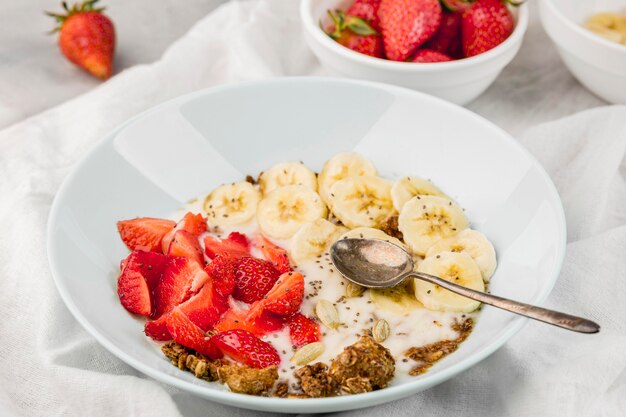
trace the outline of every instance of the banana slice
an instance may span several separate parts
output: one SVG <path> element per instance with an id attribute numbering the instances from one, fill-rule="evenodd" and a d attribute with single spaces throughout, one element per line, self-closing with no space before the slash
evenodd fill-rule
<path id="1" fill-rule="evenodd" d="M 448 198 L 443 192 L 430 181 L 417 177 L 403 177 L 394 183 L 391 189 L 391 196 L 393 203 L 395 209 L 400 212 L 405 203 L 415 196 L 418 195 L 433 195 Z"/>
<path id="2" fill-rule="evenodd" d="M 380 289 L 369 289 L 369 295 L 371 300 L 376 306 L 379 309 L 391 312 L 400 315 L 407 315 L 413 310 L 422 307 L 421 303 L 415 298 L 413 284 L 411 280 L 407 280 L 407 283 L 392 288 Z"/>
<path id="3" fill-rule="evenodd" d="M 378 229 L 366 227 L 360 227 L 351 230 L 347 232 L 340 236 L 337 240 L 344 239 L 360 238 L 361 239 L 374 239 L 383 240 L 394 244 L 401 247 L 406 250 L 407 248 L 405 244 L 398 239 L 389 235 L 382 231 Z"/>
<path id="4" fill-rule="evenodd" d="M 263 172 L 258 179 L 262 194 L 266 194 L 272 191 L 276 188 L 288 185 L 303 185 L 309 187 L 312 191 L 317 191 L 317 179 L 315 173 L 308 168 L 303 163 L 295 162 L 289 162 L 285 163 L 280 163 Z"/>
<path id="5" fill-rule="evenodd" d="M 390 192 L 391 186 L 390 181 L 374 176 L 355 176 L 342 179 L 334 183 L 330 189 L 329 199 L 331 210 L 344 225 L 351 228 L 362 227 L 375 227 L 382 223 L 393 210 Z"/>
<path id="6" fill-rule="evenodd" d="M 469 223 L 461 208 L 449 199 L 436 196 L 422 196 L 418 195 L 409 200 L 403 207 L 398 220 L 398 228 L 403 234 L 403 239 L 413 253 L 423 256 L 429 248 L 439 240 L 453 235 L 468 227 Z"/>
<path id="7" fill-rule="evenodd" d="M 260 200 L 260 193 L 255 186 L 247 182 L 238 182 L 240 183 L 226 184 L 218 187 L 205 198 L 203 209 L 207 214 L 209 226 L 231 226 L 245 223 L 253 218 L 257 210 L 257 206 Z"/>
<path id="8" fill-rule="evenodd" d="M 306 223 L 327 216 L 327 209 L 319 195 L 306 186 L 302 185 L 290 185 L 281 187 L 275 189 L 269 193 L 259 202 L 257 212 L 257 221 L 262 232 L 270 237 L 278 239 L 286 239 L 290 238 Z"/>
<path id="9" fill-rule="evenodd" d="M 429 248 L 426 253 L 426 257 L 431 257 L 442 252 L 464 252 L 471 256 L 480 270 L 484 281 L 488 282 L 494 272 L 497 265 L 495 249 L 489 240 L 480 232 L 470 229 L 465 229 L 457 234 L 439 241 Z"/>
<path id="10" fill-rule="evenodd" d="M 468 253 L 442 252 L 436 255 L 427 258 L 418 266 L 417 271 L 436 276 L 459 285 L 483 292 L 485 288 L 480 270 Z M 432 310 L 469 313 L 480 307 L 480 302 L 455 294 L 443 288 L 415 278 L 414 286 L 415 290 L 415 297 L 428 309 Z"/>
<path id="11" fill-rule="evenodd" d="M 293 261 L 298 265 L 305 261 L 314 259 L 326 252 L 331 244 L 335 242 L 339 237 L 349 229 L 336 225 L 323 218 L 320 218 L 305 224 L 295 233 L 291 242 L 291 247 L 290 254 Z"/>
<path id="12" fill-rule="evenodd" d="M 329 199 L 331 186 L 336 182 L 345 178 L 355 176 L 375 176 L 377 173 L 376 169 L 370 161 L 358 154 L 350 152 L 338 153 L 326 162 L 318 177 L 319 193 L 323 201 L 330 206 Z"/>

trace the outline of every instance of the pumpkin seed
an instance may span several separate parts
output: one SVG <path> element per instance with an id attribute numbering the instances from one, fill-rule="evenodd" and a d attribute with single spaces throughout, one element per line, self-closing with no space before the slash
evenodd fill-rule
<path id="1" fill-rule="evenodd" d="M 320 321 L 326 326 L 332 329 L 335 329 L 340 326 L 339 314 L 335 306 L 330 302 L 324 299 L 318 301 L 315 307 L 315 312 Z"/>
<path id="2" fill-rule="evenodd" d="M 325 350 L 325 346 L 320 342 L 314 342 L 303 346 L 297 350 L 291 359 L 291 362 L 297 365 L 305 365 L 309 363 L 319 357 Z"/>
<path id="3" fill-rule="evenodd" d="M 355 297 L 359 297 L 364 293 L 365 289 L 365 287 L 363 287 L 353 282 L 349 281 L 345 287 L 345 293 L 346 297 L 350 298 Z"/>
<path id="4" fill-rule="evenodd" d="M 390 327 L 387 321 L 383 319 L 378 319 L 375 323 L 372 328 L 372 336 L 376 342 L 381 343 L 389 337 L 390 333 Z"/>

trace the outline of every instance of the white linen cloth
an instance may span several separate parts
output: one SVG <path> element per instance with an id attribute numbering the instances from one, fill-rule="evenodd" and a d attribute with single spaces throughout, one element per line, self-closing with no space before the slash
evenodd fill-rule
<path id="1" fill-rule="evenodd" d="M 128 367 L 99 345 L 72 317 L 56 292 L 48 266 L 45 247 L 47 215 L 57 188 L 81 156 L 107 131 L 144 109 L 172 97 L 207 86 L 282 75 L 304 75 L 324 73 L 302 42 L 295 0 L 266 0 L 255 2 L 231 2 L 201 21 L 154 64 L 134 67 L 83 96 L 0 131 L 0 370 L 0 416 L 247 416 L 263 414 L 215 404 L 161 384 Z M 545 306 L 586 316 L 603 324 L 600 335 L 578 335 L 532 321 L 504 347 L 484 361 L 454 379 L 412 397 L 366 410 L 343 412 L 340 416 L 497 416 L 501 417 L 576 416 L 618 417 L 626 415 L 626 225 L 626 106 L 605 106 L 527 129 L 520 139 L 543 164 L 559 188 L 568 220 L 568 249 L 562 273 Z M 538 122 L 603 103 L 580 89 L 561 67 L 542 68 L 543 54 L 549 46 L 532 43 L 523 53 L 538 60 L 535 68 L 528 60 L 517 61 L 486 94 L 470 106 L 516 134 Z M 563 96 L 558 103 L 542 99 L 541 91 L 556 91 Z M 536 26 L 527 43 L 543 37 Z"/>

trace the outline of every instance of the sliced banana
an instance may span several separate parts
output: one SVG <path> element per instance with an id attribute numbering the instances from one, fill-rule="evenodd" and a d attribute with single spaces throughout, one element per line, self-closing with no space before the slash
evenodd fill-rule
<path id="1" fill-rule="evenodd" d="M 323 200 L 329 205 L 330 188 L 336 182 L 345 178 L 355 176 L 373 176 L 377 174 L 376 168 L 370 161 L 358 154 L 350 152 L 338 153 L 326 162 L 318 177 L 319 193 Z"/>
<path id="2" fill-rule="evenodd" d="M 291 242 L 291 247 L 290 254 L 293 261 L 298 265 L 305 261 L 314 259 L 326 252 L 331 244 L 335 242 L 339 237 L 348 230 L 346 227 L 338 226 L 323 218 L 320 218 L 305 224 L 295 233 Z"/>
<path id="3" fill-rule="evenodd" d="M 374 239 L 383 240 L 392 243 L 405 249 L 407 249 L 406 245 L 398 239 L 389 235 L 382 231 L 378 229 L 366 227 L 359 227 L 346 232 L 337 239 Z"/>
<path id="4" fill-rule="evenodd" d="M 327 213 L 327 209 L 319 195 L 306 186 L 302 185 L 289 185 L 281 187 L 275 189 L 269 193 L 259 202 L 257 212 L 257 221 L 262 232 L 270 237 L 278 239 L 287 239 L 292 237 L 302 225 L 320 218 L 326 217 Z"/>
<path id="5" fill-rule="evenodd" d="M 330 207 L 335 216 L 345 225 L 350 228 L 363 227 L 376 227 L 386 219 L 393 210 L 390 192 L 391 186 L 390 182 L 377 176 L 355 176 L 342 179 L 334 183 L 330 189 Z"/>
<path id="6" fill-rule="evenodd" d="M 483 292 L 485 288 L 480 270 L 468 253 L 442 252 L 436 255 L 427 258 L 418 266 L 417 271 L 436 276 L 462 286 Z M 431 284 L 421 280 L 414 279 L 415 296 L 427 309 L 440 311 L 461 312 L 467 313 L 475 310 L 480 306 L 480 302 L 453 293 L 439 286 Z"/>
<path id="7" fill-rule="evenodd" d="M 475 230 L 469 229 L 465 229 L 457 234 L 439 241 L 429 248 L 426 253 L 426 257 L 431 257 L 442 252 L 464 252 L 471 256 L 480 270 L 484 281 L 488 282 L 494 272 L 497 265 L 495 249 L 485 235 Z"/>
<path id="8" fill-rule="evenodd" d="M 586 25 L 587 29 L 598 35 L 614 42 L 626 44 L 626 13 L 622 14 L 613 12 L 601 12 L 593 15 L 587 20 Z"/>
<path id="9" fill-rule="evenodd" d="M 394 208 L 399 212 L 401 211 L 404 204 L 416 195 L 433 195 L 448 198 L 443 192 L 430 181 L 418 177 L 410 176 L 408 177 L 404 177 L 396 181 L 391 188 L 391 196 Z"/>
<path id="10" fill-rule="evenodd" d="M 260 193 L 256 187 L 247 182 L 241 182 L 237 183 L 227 184 L 218 187 L 206 197 L 203 205 L 203 209 L 207 214 L 209 226 L 231 226 L 245 223 L 253 218 L 257 210 L 257 206 L 261 198 Z"/>
<path id="11" fill-rule="evenodd" d="M 418 195 L 409 200 L 403 207 L 398 220 L 398 228 L 402 232 L 404 241 L 413 253 L 423 256 L 431 246 L 439 240 L 453 235 L 468 227 L 469 223 L 462 210 L 457 204 L 446 198 L 435 196 L 422 196 Z"/>
<path id="12" fill-rule="evenodd" d="M 309 187 L 312 191 L 317 191 L 317 179 L 315 173 L 308 168 L 303 163 L 295 162 L 288 162 L 286 163 L 280 163 L 261 173 L 259 179 L 259 183 L 262 193 L 266 194 L 272 191 L 276 188 L 288 185 L 303 185 Z"/>
<path id="13" fill-rule="evenodd" d="M 369 289 L 369 295 L 371 300 L 376 306 L 379 309 L 394 313 L 400 315 L 406 315 L 418 308 L 422 307 L 421 303 L 415 298 L 413 284 L 411 280 L 407 280 L 407 283 L 392 288 L 380 289 Z"/>

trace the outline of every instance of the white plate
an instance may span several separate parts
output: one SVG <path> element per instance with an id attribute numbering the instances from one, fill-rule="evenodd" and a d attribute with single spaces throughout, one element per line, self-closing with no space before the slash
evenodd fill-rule
<path id="1" fill-rule="evenodd" d="M 486 120 L 458 106 L 410 90 L 366 82 L 310 78 L 289 78 L 210 89 L 177 98 L 135 117 L 105 137 L 76 167 L 59 191 L 52 208 L 48 228 L 48 250 L 51 268 L 60 294 L 75 318 L 104 346 L 128 364 L 154 378 L 214 401 L 251 409 L 284 412 L 325 412 L 366 407 L 404 397 L 441 383 L 482 360 L 504 344 L 526 321 L 521 318 L 486 306 L 470 338 L 455 352 L 423 375 L 379 391 L 359 395 L 320 399 L 289 399 L 254 397 L 228 392 L 216 384 L 199 380 L 171 365 L 161 354 L 156 344 L 143 335 L 143 321 L 128 314 L 119 303 L 115 290 L 119 261 L 128 254 L 116 231 L 115 221 L 140 216 L 167 216 L 190 198 L 202 195 L 221 183 L 240 180 L 247 174 L 254 174 L 280 161 L 301 160 L 318 171 L 325 160 L 339 151 L 354 150 L 372 159 L 384 177 L 412 174 L 430 178 L 465 208 L 471 223 L 492 239 L 498 253 L 499 266 L 490 286 L 493 293 L 531 303 L 540 303 L 548 294 L 557 278 L 563 258 L 566 234 L 562 206 L 554 186 L 540 165 L 510 136 Z"/>

